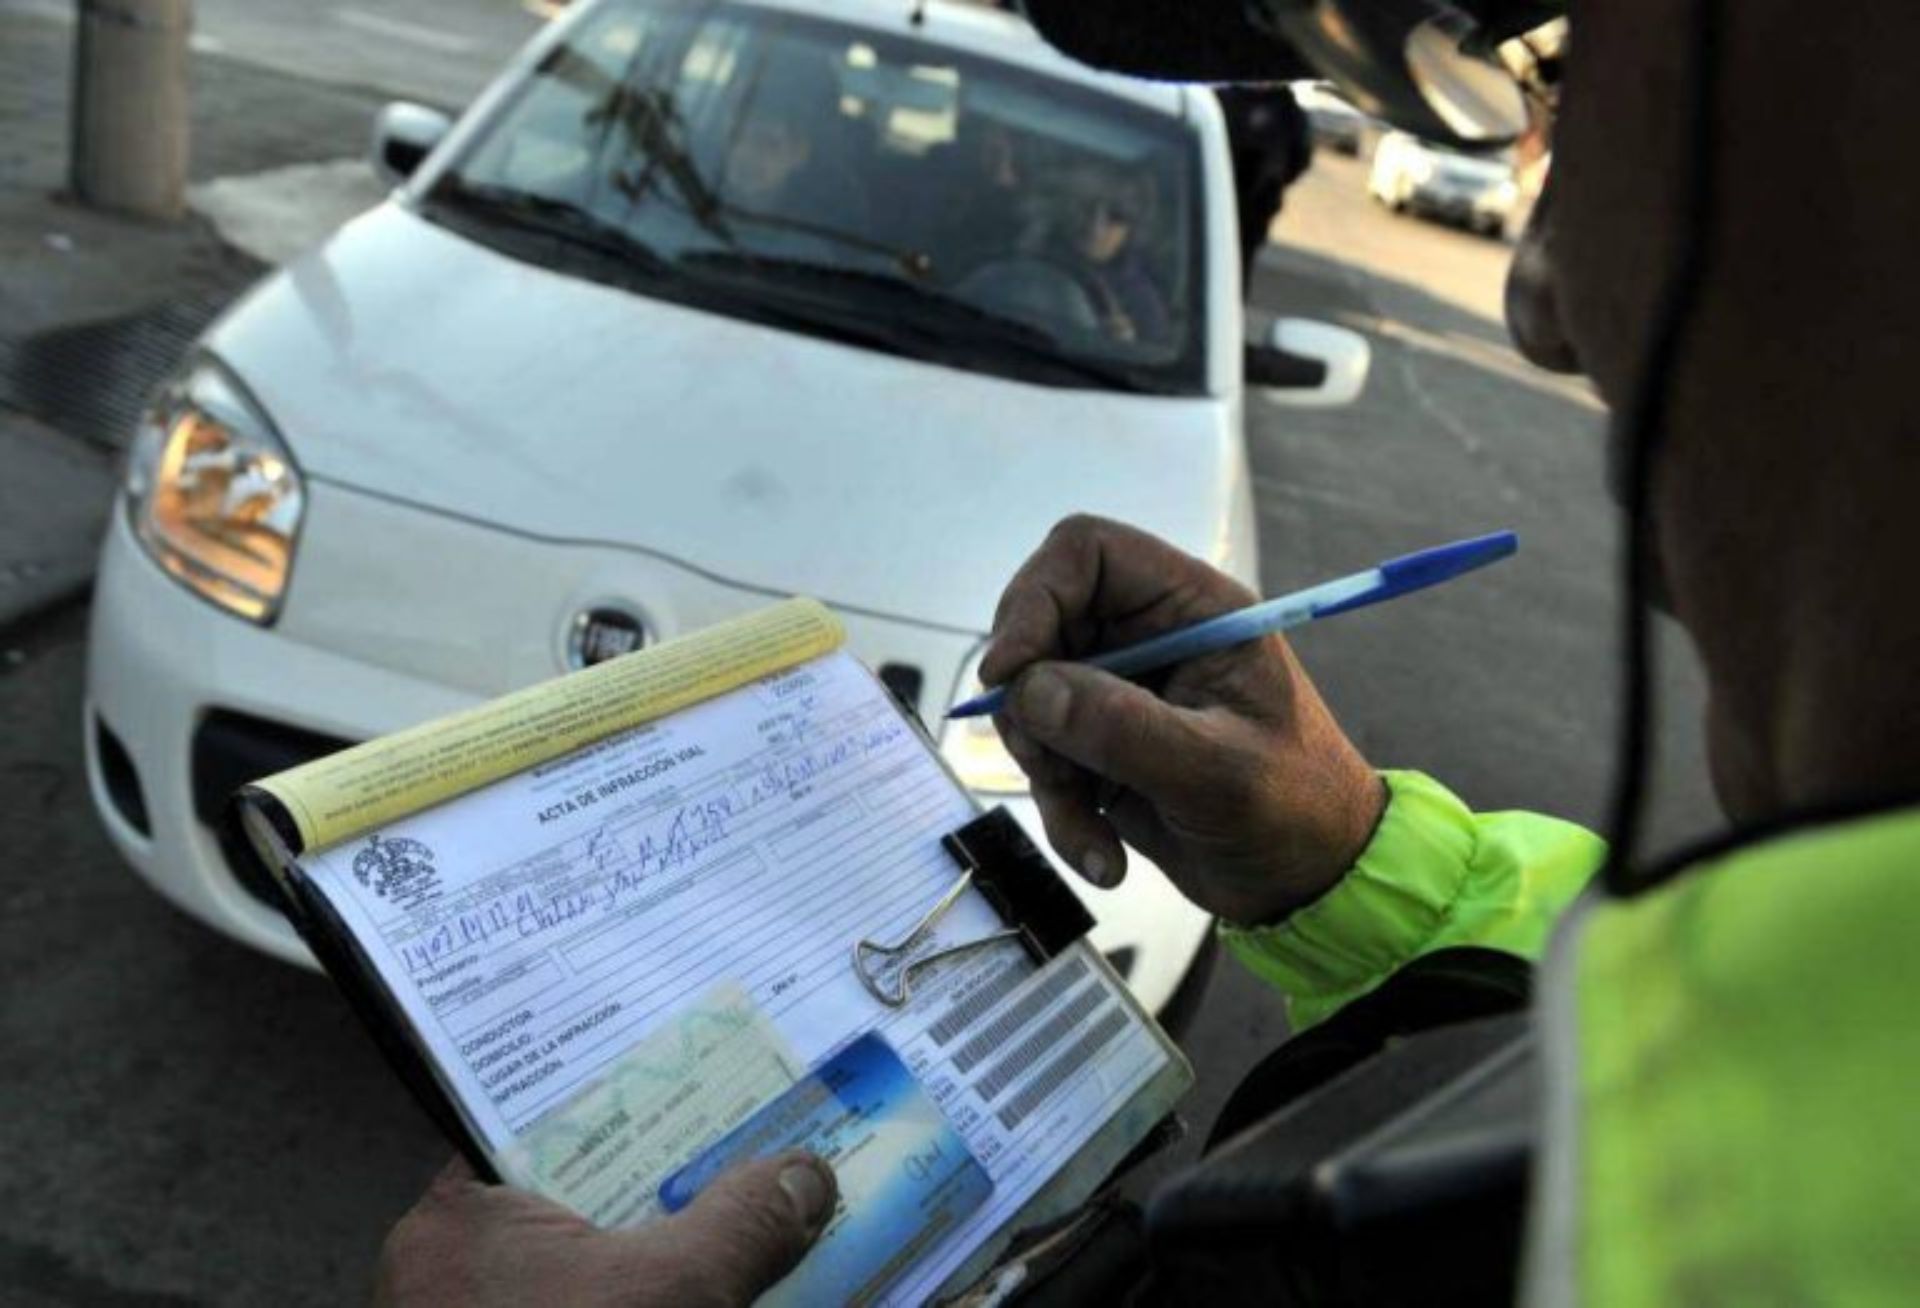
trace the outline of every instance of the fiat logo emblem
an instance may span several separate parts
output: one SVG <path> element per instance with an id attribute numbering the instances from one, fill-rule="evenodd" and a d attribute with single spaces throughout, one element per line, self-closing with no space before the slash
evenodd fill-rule
<path id="1" fill-rule="evenodd" d="M 593 666 L 640 649 L 646 642 L 646 628 L 641 618 L 629 610 L 608 606 L 596 606 L 581 610 L 570 621 L 567 636 L 567 662 L 575 670 Z"/>

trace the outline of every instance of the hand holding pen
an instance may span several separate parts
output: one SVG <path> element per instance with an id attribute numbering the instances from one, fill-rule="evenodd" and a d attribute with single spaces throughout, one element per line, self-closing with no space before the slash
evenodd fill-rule
<path id="1" fill-rule="evenodd" d="M 1061 523 L 1009 583 L 999 606 L 981 678 L 1009 692 L 993 718 L 1015 759 L 1031 779 L 1050 844 L 1095 885 L 1116 885 L 1125 869 L 1122 839 L 1143 851 L 1198 905 L 1235 922 L 1273 922 L 1325 892 L 1355 860 L 1378 822 L 1384 799 L 1383 785 L 1338 725 L 1282 637 L 1244 638 L 1161 668 L 1153 689 L 1078 660 L 1097 652 L 1118 650 L 1252 608 L 1258 598 L 1236 581 L 1142 531 L 1100 518 L 1074 518 Z M 1329 597 L 1319 615 L 1360 604 L 1370 583 L 1376 596 L 1396 594 L 1513 550 L 1511 538 L 1479 541 L 1477 553 L 1389 570 L 1355 575 L 1344 597 Z M 1224 641 L 1217 625 L 1207 647 Z"/>

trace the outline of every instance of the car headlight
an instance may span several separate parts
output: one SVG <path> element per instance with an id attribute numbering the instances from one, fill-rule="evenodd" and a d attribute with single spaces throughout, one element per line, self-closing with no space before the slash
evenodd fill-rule
<path id="1" fill-rule="evenodd" d="M 1028 779 L 1005 748 L 990 716 L 944 721 L 940 742 L 942 755 L 961 781 L 972 791 L 985 794 L 1020 795 L 1029 792 Z M 970 657 L 959 680 L 954 704 L 981 692 L 977 669 L 984 652 L 983 647 Z"/>
<path id="2" fill-rule="evenodd" d="M 1416 184 L 1426 184 L 1433 179 L 1435 172 L 1435 161 L 1431 156 L 1424 153 L 1412 153 L 1406 158 L 1405 169 L 1408 177 Z"/>
<path id="3" fill-rule="evenodd" d="M 303 479 L 267 420 L 217 364 L 201 359 L 163 389 L 143 415 L 131 446 L 126 479 L 127 509 L 136 536 L 159 565 L 184 586 L 226 610 L 264 625 L 275 619 L 285 590 L 304 504 Z"/>

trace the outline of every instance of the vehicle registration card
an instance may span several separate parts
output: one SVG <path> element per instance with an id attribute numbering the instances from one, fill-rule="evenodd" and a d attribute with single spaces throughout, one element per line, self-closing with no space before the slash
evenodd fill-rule
<path id="1" fill-rule="evenodd" d="M 840 1186 L 839 1204 L 824 1233 L 798 1268 L 761 1300 L 760 1304 L 868 1303 L 987 1198 L 993 1182 L 913 1074 L 880 1036 L 870 1033 L 851 1042 L 663 1182 L 658 1195 L 667 1211 L 680 1211 L 730 1165 L 800 1147 L 817 1154 L 833 1167 Z"/>

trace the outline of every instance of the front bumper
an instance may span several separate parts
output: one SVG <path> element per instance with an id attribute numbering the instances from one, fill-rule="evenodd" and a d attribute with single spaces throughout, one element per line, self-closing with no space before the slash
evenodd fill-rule
<path id="1" fill-rule="evenodd" d="M 291 728 L 318 743 L 349 742 L 471 704 L 474 697 L 296 642 L 218 611 L 167 578 L 136 543 L 122 513 L 116 513 L 103 548 L 92 607 L 84 727 L 89 787 L 96 810 L 112 842 L 134 870 L 180 908 L 256 949 L 311 968 L 313 961 L 280 913 L 252 891 L 223 851 L 204 797 L 196 802 L 194 769 L 195 739 L 209 722 L 238 719 Z M 130 809 L 128 796 L 139 796 L 141 813 Z"/>
<path id="2" fill-rule="evenodd" d="M 1421 214 L 1466 226 L 1485 227 L 1506 224 L 1513 207 L 1513 200 L 1497 189 L 1469 190 L 1444 184 L 1427 183 L 1413 186 L 1407 195 L 1410 206 Z"/>
<path id="3" fill-rule="evenodd" d="M 322 485 L 312 495 L 306 540 L 282 623 L 265 629 L 230 616 L 188 593 L 154 566 L 118 512 L 104 544 L 93 604 L 85 727 L 89 787 L 100 819 L 116 848 L 142 877 L 181 909 L 258 950 L 311 968 L 313 961 L 248 863 L 252 851 L 223 845 L 217 824 L 225 797 L 241 782 L 560 672 L 552 630 L 572 603 L 613 593 L 654 596 L 647 616 L 666 636 L 724 617 L 722 599 L 663 577 L 659 562 L 606 557 L 620 552 L 526 541 Z M 1174 995 L 1204 943 L 1211 923 L 1153 868 L 1137 858 L 1122 889 L 1094 891 L 1067 872 L 1098 921 L 1092 942 L 1116 958 L 1142 1002 L 1156 1010 Z M 873 665 L 896 661 L 928 670 L 919 709 L 935 722 L 973 639 L 855 616 L 845 617 L 852 649 Z M 1044 848 L 1043 830 L 1030 799 L 987 799 L 1008 804 Z M 394 568 L 395 559 L 452 559 L 447 577 L 430 568 Z M 735 611 L 765 602 L 762 596 L 731 596 Z"/>

